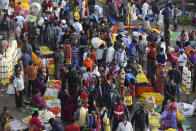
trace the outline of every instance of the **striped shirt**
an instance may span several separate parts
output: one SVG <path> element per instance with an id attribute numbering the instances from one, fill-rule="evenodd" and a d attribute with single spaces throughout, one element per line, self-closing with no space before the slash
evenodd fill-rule
<path id="1" fill-rule="evenodd" d="M 73 48 L 72 46 L 71 52 L 72 56 L 72 60 L 77 60 L 78 59 L 78 55 L 79 51 L 78 48 L 73 47 L 75 48 Z"/>

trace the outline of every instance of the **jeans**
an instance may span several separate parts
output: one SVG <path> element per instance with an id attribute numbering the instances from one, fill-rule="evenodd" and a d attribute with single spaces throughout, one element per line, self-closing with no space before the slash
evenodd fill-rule
<path id="1" fill-rule="evenodd" d="M 186 14 L 187 6 L 188 5 L 182 5 L 183 14 Z"/>
<path id="2" fill-rule="evenodd" d="M 34 94 L 35 93 L 35 89 L 36 81 L 34 80 L 29 80 L 28 83 L 29 84 L 28 89 L 28 97 L 30 97 L 31 93 Z"/>

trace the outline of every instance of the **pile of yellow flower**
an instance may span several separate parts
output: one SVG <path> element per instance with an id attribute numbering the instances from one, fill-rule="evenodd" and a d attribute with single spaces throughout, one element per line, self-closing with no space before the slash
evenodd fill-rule
<path id="1" fill-rule="evenodd" d="M 164 131 L 176 131 L 176 129 L 170 128 L 167 130 Z"/>
<path id="2" fill-rule="evenodd" d="M 59 80 L 50 80 L 48 83 L 49 88 L 50 87 L 56 83 L 61 83 L 61 81 Z"/>
<path id="3" fill-rule="evenodd" d="M 155 113 L 149 116 L 149 124 L 150 126 L 160 128 L 161 127 L 160 122 L 160 114 L 159 113 Z"/>
<path id="4" fill-rule="evenodd" d="M 32 58 L 35 64 L 36 65 L 40 65 L 41 63 L 39 59 L 35 53 L 33 51 L 32 54 Z"/>
<path id="5" fill-rule="evenodd" d="M 162 104 L 162 100 L 163 102 L 164 98 L 160 93 L 150 92 L 144 92 L 139 99 L 139 101 L 141 101 L 144 105 L 146 101 L 147 96 L 148 97 L 151 96 L 155 98 L 155 102 L 157 106 L 158 105 L 161 106 Z"/>
<path id="6" fill-rule="evenodd" d="M 55 66 L 56 65 L 53 64 L 49 65 L 48 71 L 50 75 L 53 75 L 54 73 Z"/>
<path id="7" fill-rule="evenodd" d="M 44 100 L 55 100 L 56 98 L 57 97 L 45 95 L 43 96 Z"/>
<path id="8" fill-rule="evenodd" d="M 43 55 L 47 55 L 52 54 L 55 52 L 51 51 L 50 50 L 47 46 L 40 46 L 40 53 L 41 51 Z"/>

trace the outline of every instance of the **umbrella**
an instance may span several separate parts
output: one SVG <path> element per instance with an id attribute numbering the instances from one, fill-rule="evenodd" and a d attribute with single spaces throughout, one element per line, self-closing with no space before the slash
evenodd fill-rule
<path id="1" fill-rule="evenodd" d="M 105 44 L 105 42 L 97 37 L 93 38 L 92 38 L 91 42 L 94 48 L 98 48 L 101 44 Z"/>

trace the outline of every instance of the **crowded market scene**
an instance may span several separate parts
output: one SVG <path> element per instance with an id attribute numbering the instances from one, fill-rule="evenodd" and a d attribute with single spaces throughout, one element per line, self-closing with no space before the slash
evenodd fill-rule
<path id="1" fill-rule="evenodd" d="M 0 0 L 0 131 L 196 131 L 196 14 L 196 0 Z"/>

